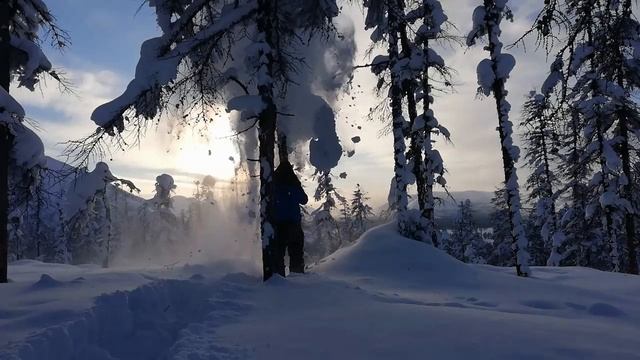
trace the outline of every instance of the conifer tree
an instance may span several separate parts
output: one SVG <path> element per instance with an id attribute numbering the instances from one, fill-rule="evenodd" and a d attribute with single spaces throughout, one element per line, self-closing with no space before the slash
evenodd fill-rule
<path id="1" fill-rule="evenodd" d="M 340 201 L 340 213 L 342 225 L 341 228 L 341 239 L 344 241 L 350 242 L 354 239 L 353 230 L 353 225 L 351 215 L 351 210 L 349 201 L 345 198 Z"/>
<path id="2" fill-rule="evenodd" d="M 342 244 L 340 236 L 338 223 L 333 216 L 336 206 L 336 201 L 347 201 L 336 190 L 332 182 L 331 174 L 328 172 L 323 172 L 315 175 L 317 176 L 318 186 L 314 195 L 314 199 L 322 204 L 312 213 L 314 226 L 316 234 L 316 241 L 323 245 L 325 249 L 325 254 L 331 254 L 340 248 Z"/>
<path id="3" fill-rule="evenodd" d="M 40 47 L 43 32 L 50 38 L 53 46 L 61 49 L 66 47 L 69 41 L 65 32 L 60 29 L 43 1 L 35 0 L 5 0 L 0 2 L 0 204 L 0 283 L 7 282 L 8 233 L 7 228 L 10 209 L 9 189 L 12 172 L 19 168 L 21 172 L 28 172 L 42 164 L 31 155 L 39 155 L 41 161 L 45 150 L 36 134 L 24 125 L 25 112 L 18 102 L 9 94 L 11 81 L 16 79 L 19 85 L 32 91 L 45 74 L 50 74 L 56 81 L 60 79 Z"/>
<path id="4" fill-rule="evenodd" d="M 447 20 L 439 1 L 433 0 L 410 2 L 403 0 L 377 0 L 365 2 L 367 9 L 366 28 L 375 28 L 372 39 L 376 45 L 386 40 L 387 53 L 373 58 L 371 70 L 379 77 L 378 90 L 389 88 L 388 96 L 391 112 L 391 127 L 394 140 L 394 174 L 389 196 L 390 209 L 396 212 L 400 234 L 437 245 L 438 238 L 435 225 L 433 188 L 436 183 L 445 186 L 443 161 L 438 151 L 434 148 L 435 136 L 440 134 L 449 139 L 449 131 L 437 121 L 431 108 L 433 101 L 433 83 L 430 79 L 435 78 L 443 84 L 450 85 L 450 72 L 443 60 L 432 47 L 435 42 L 448 37 L 442 26 Z M 418 214 L 407 211 L 407 185 L 416 183 L 418 195 Z M 404 105 L 406 99 L 406 110 L 409 117 L 408 121 L 403 117 Z M 406 138 L 411 141 L 407 152 Z M 420 101 L 422 105 L 422 112 L 418 114 Z"/>
<path id="5" fill-rule="evenodd" d="M 338 14 L 339 8 L 334 0 L 292 1 L 246 0 L 230 2 L 218 0 L 163 0 L 148 3 L 155 9 L 158 23 L 162 31 L 160 36 L 146 41 L 141 48 L 141 55 L 135 77 L 123 95 L 95 110 L 91 118 L 102 130 L 89 138 L 74 144 L 70 150 L 80 155 L 80 160 L 85 159 L 87 153 L 97 148 L 107 134 L 112 136 L 123 145 L 121 133 L 125 131 L 125 125 L 140 132 L 150 123 L 172 113 L 186 125 L 209 122 L 207 109 L 225 106 L 227 110 L 241 112 L 241 119 L 251 124 L 243 132 L 256 128 L 258 136 L 258 157 L 250 160 L 259 164 L 260 194 L 260 231 L 263 249 L 263 271 L 265 281 L 273 274 L 270 262 L 270 242 L 274 235 L 270 214 L 277 120 L 279 113 L 276 100 L 284 97 L 295 73 L 303 70 L 304 64 L 299 54 L 307 39 L 334 32 L 332 21 Z M 241 36 L 248 41 L 236 41 Z"/>
<path id="6" fill-rule="evenodd" d="M 532 216 L 540 230 L 541 240 L 545 246 L 551 249 L 550 254 L 546 263 L 550 266 L 559 266 L 562 258 L 560 250 L 565 238 L 557 216 L 556 201 L 559 191 L 559 180 L 555 170 L 555 163 L 559 160 L 558 155 L 560 143 L 560 135 L 557 130 L 557 125 L 553 123 L 548 102 L 548 95 L 532 92 L 524 105 L 523 118 L 521 125 L 524 129 L 523 140 L 525 144 L 525 158 L 527 165 L 531 169 L 531 173 L 527 180 L 527 188 L 529 192 L 529 200 L 534 206 L 535 212 Z M 529 235 L 528 237 L 531 244 L 533 241 Z M 540 262 L 533 260 L 534 263 L 540 264 Z M 532 254 L 532 259 L 537 257 Z"/>
<path id="7" fill-rule="evenodd" d="M 515 65 L 515 60 L 513 56 L 503 52 L 503 45 L 500 39 L 501 33 L 501 24 L 503 20 L 511 20 L 513 15 L 507 5 L 508 0 L 483 0 L 483 4 L 475 8 L 473 15 L 473 28 L 467 38 L 467 46 L 474 46 L 478 39 L 486 36 L 489 42 L 485 48 L 489 53 L 489 58 L 481 61 L 477 67 L 479 92 L 487 96 L 493 94 L 496 104 L 498 119 L 498 129 L 503 162 L 504 178 L 504 184 L 507 196 L 506 200 L 509 211 L 508 217 L 510 224 L 515 255 L 515 264 L 517 275 L 525 277 L 530 276 L 530 270 L 528 266 L 529 256 L 527 251 L 528 243 L 522 221 L 520 192 L 516 167 L 520 155 L 519 148 L 513 143 L 513 125 L 509 118 L 509 114 L 511 107 L 507 99 L 506 82 Z"/>
<path id="8" fill-rule="evenodd" d="M 371 206 L 366 203 L 370 199 L 361 188 L 360 184 L 357 184 L 356 189 L 353 194 L 351 202 L 350 213 L 352 221 L 353 236 L 357 238 L 367 230 L 370 220 L 373 215 L 373 210 Z"/>
<path id="9" fill-rule="evenodd" d="M 365 2 L 367 9 L 365 24 L 365 29 L 374 29 L 372 39 L 374 43 L 381 43 L 386 39 L 387 47 L 386 55 L 380 55 L 373 59 L 371 69 L 373 73 L 379 76 L 378 89 L 389 87 L 389 96 L 384 102 L 388 102 L 391 112 L 391 130 L 393 138 L 394 173 L 389 194 L 389 208 L 396 212 L 398 230 L 401 235 L 409 235 L 409 225 L 407 186 L 412 182 L 413 176 L 406 157 L 407 146 L 405 140 L 405 135 L 408 129 L 408 123 L 403 115 L 403 79 L 401 74 L 400 31 L 403 21 L 404 13 L 397 10 L 398 1 L 374 0 Z"/>
<path id="10" fill-rule="evenodd" d="M 488 264 L 496 266 L 514 266 L 515 262 L 513 257 L 512 244 L 511 225 L 509 221 L 509 209 L 507 203 L 507 195 L 505 189 L 495 191 L 491 201 L 493 209 L 490 215 L 490 221 L 492 228 L 492 249 L 488 260 Z"/>
<path id="11" fill-rule="evenodd" d="M 541 41 L 557 38 L 552 30 L 561 29 L 565 34 L 549 76 L 545 83 L 550 88 L 558 87 L 558 103 L 573 112 L 572 121 L 573 132 L 578 139 L 573 141 L 581 156 L 569 168 L 568 175 L 585 174 L 588 179 L 576 193 L 577 188 L 572 189 L 575 207 L 571 212 L 581 211 L 582 202 L 587 219 L 598 219 L 601 225 L 601 233 L 606 242 L 613 270 L 638 274 L 637 245 L 635 226 L 636 205 L 630 180 L 632 176 L 632 144 L 638 141 L 638 108 L 632 96 L 640 83 L 636 74 L 639 68 L 638 47 L 638 23 L 633 14 L 632 1 L 583 0 L 547 2 L 531 32 L 538 30 Z"/>
<path id="12" fill-rule="evenodd" d="M 452 233 L 450 234 L 448 250 L 449 254 L 458 259 L 465 262 L 483 264 L 487 262 L 487 258 L 489 254 L 489 247 L 482 237 L 478 227 L 474 219 L 472 205 L 471 201 L 467 199 L 463 202 L 459 203 L 457 216 Z"/>

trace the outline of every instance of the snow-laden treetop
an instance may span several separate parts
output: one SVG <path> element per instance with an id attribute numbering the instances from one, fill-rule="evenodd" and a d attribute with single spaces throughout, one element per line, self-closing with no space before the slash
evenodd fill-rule
<path id="1" fill-rule="evenodd" d="M 90 202 L 99 194 L 104 192 L 108 184 L 118 180 L 112 173 L 106 163 L 102 162 L 98 162 L 94 170 L 90 172 L 84 171 L 78 174 L 75 180 L 71 184 L 66 193 L 67 202 L 65 203 L 64 214 L 66 219 L 71 219 L 78 213 L 86 209 Z"/>
<path id="2" fill-rule="evenodd" d="M 161 207 L 168 208 L 172 208 L 171 194 L 176 188 L 175 182 L 172 176 L 167 174 L 162 174 L 156 177 L 156 182 L 155 187 L 156 193 L 151 201 L 156 207 L 161 208 Z"/>

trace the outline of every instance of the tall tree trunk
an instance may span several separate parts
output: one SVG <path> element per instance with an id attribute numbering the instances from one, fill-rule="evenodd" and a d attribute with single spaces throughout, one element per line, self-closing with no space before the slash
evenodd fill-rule
<path id="1" fill-rule="evenodd" d="M 551 252 L 546 265 L 554 264 L 550 266 L 560 265 L 552 262 L 554 256 L 559 256 L 559 246 L 554 242 L 554 237 L 559 228 L 557 220 L 555 199 L 554 198 L 553 186 L 551 168 L 550 152 L 547 141 L 548 127 L 544 112 L 539 115 L 541 116 L 540 127 L 541 145 L 543 154 L 544 170 L 546 184 L 545 195 L 549 202 L 549 213 L 545 215 L 544 221 L 550 226 L 548 233 L 550 235 L 551 245 Z M 545 96 L 545 102 L 548 101 Z M 549 217 L 551 221 L 549 222 Z"/>
<path id="2" fill-rule="evenodd" d="M 622 159 L 623 172 L 627 179 L 627 183 L 623 187 L 623 196 L 631 204 L 633 209 L 635 209 L 635 202 L 633 196 L 633 189 L 632 184 L 633 175 L 631 169 L 631 165 L 629 145 L 629 136 L 627 120 L 626 116 L 623 114 L 619 120 L 620 122 L 620 134 L 623 142 L 620 145 L 620 151 Z M 630 211 L 625 211 L 625 218 L 624 216 L 627 248 L 627 262 L 626 272 L 632 274 L 637 274 L 639 273 L 636 249 L 636 230 L 634 212 Z"/>
<path id="3" fill-rule="evenodd" d="M 599 166 L 601 174 L 600 186 L 603 192 L 607 192 L 611 185 L 609 177 L 609 171 L 607 165 L 607 160 L 604 154 L 605 144 L 605 132 L 600 105 L 595 105 L 595 120 L 596 136 L 598 147 Z M 607 240 L 611 246 L 611 250 L 610 254 L 614 265 L 614 271 L 620 271 L 620 256 L 617 235 L 614 227 L 612 209 L 611 205 L 605 205 L 603 209 L 601 219 Z M 592 58 L 590 61 L 590 68 L 589 70 L 594 77 L 590 82 L 591 98 L 598 98 L 602 95 L 596 79 L 597 69 L 596 60 Z M 587 27 L 587 38 L 589 46 L 594 47 L 593 33 L 593 29 Z M 588 13 L 588 22 L 590 25 L 593 21 L 592 13 Z"/>
<path id="4" fill-rule="evenodd" d="M 278 147 L 279 163 L 281 164 L 285 163 L 289 163 L 289 160 L 288 155 L 289 151 L 287 142 L 287 138 L 285 134 L 279 131 L 278 136 Z"/>
<path id="5" fill-rule="evenodd" d="M 394 68 L 399 59 L 398 37 L 399 25 L 399 20 L 396 13 L 396 9 L 388 9 L 389 37 L 389 44 L 388 51 L 391 80 L 390 98 L 392 115 L 392 125 L 394 148 L 395 199 L 394 200 L 396 208 L 398 221 L 398 229 L 401 234 L 407 235 L 407 201 L 407 170 L 405 135 L 406 122 L 403 116 L 402 102 L 403 94 L 402 88 L 399 80 Z"/>
<path id="6" fill-rule="evenodd" d="M 490 54 L 493 72 L 497 77 L 492 87 L 498 116 L 498 128 L 503 164 L 506 192 L 506 199 L 509 212 L 509 219 L 514 250 L 516 271 L 518 276 L 527 277 L 529 273 L 528 265 L 526 260 L 526 245 L 527 241 L 524 233 L 520 209 L 521 204 L 514 157 L 511 152 L 510 146 L 514 146 L 512 136 L 512 124 L 509 118 L 509 105 L 506 99 L 505 79 L 498 77 L 498 58 L 501 54 L 501 43 L 499 39 L 500 31 L 497 27 L 500 23 L 499 14 L 494 11 L 495 15 L 488 21 L 489 25 L 488 33 L 489 37 L 487 48 Z M 495 7 L 495 0 L 484 0 L 484 5 L 487 10 Z"/>
<path id="7" fill-rule="evenodd" d="M 617 237 L 614 227 L 613 221 L 612 208 L 610 205 L 605 205 L 603 209 L 602 220 L 603 226 L 608 240 L 611 247 L 611 255 L 614 266 L 614 271 L 620 271 L 620 256 Z M 598 110 L 596 113 L 596 131 L 598 146 L 599 165 L 602 176 L 601 184 L 603 191 L 607 192 L 611 185 L 609 179 L 609 173 L 607 169 L 606 159 L 604 153 L 604 143 L 605 141 L 602 124 L 602 119 Z M 597 87 L 594 81 L 594 88 Z M 599 95 L 594 93 L 594 97 Z"/>
<path id="8" fill-rule="evenodd" d="M 418 204 L 421 215 L 420 233 L 416 234 L 419 240 L 425 242 L 432 242 L 433 224 L 427 213 L 427 208 L 429 207 L 427 190 L 427 175 L 423 157 L 424 137 L 424 129 L 414 129 L 414 123 L 418 117 L 417 106 L 415 95 L 416 85 L 414 81 L 407 79 L 402 82 L 402 89 L 407 100 L 407 108 L 410 119 L 408 128 L 410 137 L 410 145 L 407 154 L 407 158 L 415 179 Z M 400 40 L 402 47 L 402 55 L 405 59 L 412 55 L 411 45 L 408 38 L 406 22 L 402 21 L 400 25 Z M 397 0 L 397 12 L 403 14 L 404 12 L 404 0 Z"/>
<path id="9" fill-rule="evenodd" d="M 264 74 L 263 78 L 258 80 L 258 91 L 266 107 L 259 115 L 258 127 L 260 173 L 260 225 L 263 254 L 263 280 L 268 280 L 273 274 L 273 254 L 271 246 L 274 235 L 274 229 L 272 223 L 272 176 L 274 168 L 274 158 L 275 150 L 277 109 L 274 101 L 273 80 L 273 51 L 275 51 L 272 19 L 274 14 L 272 1 L 266 0 L 259 0 L 257 25 L 258 33 L 262 35 L 269 50 L 260 57 L 264 59 L 260 65 L 259 73 Z"/>
<path id="10" fill-rule="evenodd" d="M 106 253 L 105 258 L 103 262 L 103 268 L 110 268 L 110 259 L 112 247 L 113 227 L 110 205 L 108 201 L 107 190 L 105 186 L 105 188 L 102 197 L 105 212 L 105 216 L 107 223 L 107 234 L 106 249 Z M 116 191 L 117 194 L 117 188 Z"/>
<path id="11" fill-rule="evenodd" d="M 637 246 L 635 218 L 636 203 L 634 198 L 633 187 L 633 177 L 629 141 L 629 119 L 626 112 L 623 110 L 619 112 L 619 135 L 622 140 L 619 150 L 622 161 L 623 172 L 627 180 L 622 189 L 623 196 L 631 205 L 632 211 L 625 211 L 625 215 L 624 219 L 627 248 L 627 264 L 626 271 L 631 274 L 639 274 L 637 255 Z M 631 0 L 625 0 L 622 6 L 621 20 L 632 20 L 632 4 Z M 624 72 L 619 63 L 618 76 L 617 82 L 620 87 L 625 88 Z M 619 51 L 623 44 L 619 44 L 618 49 L 618 57 L 624 58 L 623 54 Z"/>
<path id="12" fill-rule="evenodd" d="M 422 218 L 428 222 L 430 227 L 432 244 L 437 247 L 438 245 L 438 238 L 435 227 L 435 204 L 433 188 L 435 181 L 434 167 L 431 155 L 433 148 L 432 137 L 433 129 L 428 118 L 430 113 L 431 99 L 431 86 L 429 80 L 429 73 L 431 65 L 428 58 L 430 42 L 428 36 L 425 36 L 423 47 L 423 56 L 425 56 L 425 62 L 422 79 L 423 101 L 423 115 L 425 126 L 421 140 L 424 153 L 424 164 L 422 165 L 425 169 L 426 175 L 424 187 L 424 199 L 425 207 L 421 209 L 422 213 Z M 427 0 L 423 0 L 422 6 L 425 12 L 424 17 L 424 22 L 425 26 L 430 25 L 428 20 L 432 17 L 431 10 L 431 3 Z"/>
<path id="13" fill-rule="evenodd" d="M 0 283 L 4 283 L 8 282 L 8 248 L 9 236 L 7 227 L 8 225 L 9 201 L 8 197 L 9 193 L 9 164 L 11 148 L 12 148 L 13 136 L 7 126 L 0 124 Z M 4 0 L 0 2 L 0 85 L 9 93 L 10 85 L 10 49 L 11 51 L 9 24 L 15 12 L 15 8 L 12 1 Z"/>
<path id="14" fill-rule="evenodd" d="M 517 228 L 523 225 L 518 223 L 518 217 L 521 217 L 519 207 L 520 202 L 518 190 L 510 187 L 514 184 L 512 180 L 516 175 L 515 162 L 508 148 L 504 145 L 507 140 L 507 135 L 504 126 L 504 116 L 501 112 L 502 103 L 505 98 L 505 91 L 503 81 L 497 81 L 494 90 L 496 104 L 499 116 L 499 124 L 498 129 L 501 146 L 501 150 L 503 162 L 503 167 L 506 191 L 506 200 L 509 211 L 509 221 L 511 229 L 512 241 L 514 246 L 516 271 L 518 276 L 528 276 L 528 271 L 522 268 L 528 265 L 522 263 L 519 258 L 518 253 L 521 249 L 518 239 L 520 230 Z"/>

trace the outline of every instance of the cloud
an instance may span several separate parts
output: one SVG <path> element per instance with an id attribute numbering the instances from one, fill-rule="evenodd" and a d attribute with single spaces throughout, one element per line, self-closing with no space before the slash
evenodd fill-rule
<path id="1" fill-rule="evenodd" d="M 24 106 L 27 112 L 27 116 L 37 123 L 37 132 L 45 144 L 47 155 L 64 160 L 64 142 L 82 138 L 95 131 L 96 125 L 89 119 L 94 108 L 118 95 L 126 84 L 122 76 L 112 71 L 104 70 L 91 71 L 87 70 L 67 69 L 67 74 L 74 87 L 75 94 L 61 92 L 51 81 L 39 90 L 33 93 L 23 89 L 16 89 L 14 93 L 16 97 Z M 207 141 L 189 130 L 181 132 L 182 140 L 178 140 L 169 123 L 165 122 L 157 127 L 151 127 L 139 145 L 124 151 L 115 147 L 111 149 L 112 153 L 105 159 L 117 176 L 134 180 L 145 194 L 152 194 L 155 177 L 163 172 L 175 175 L 180 187 L 177 192 L 189 196 L 192 192 L 192 180 L 204 176 L 201 170 L 208 169 L 215 175 L 217 163 L 233 154 L 228 140 L 218 140 L 216 144 L 197 147 L 198 143 Z M 190 170 L 187 163 L 190 159 L 181 152 L 183 147 L 203 161 L 210 161 L 205 152 L 212 149 L 222 152 L 211 158 L 209 166 L 197 166 L 198 172 Z M 195 155 L 194 151 L 203 152 Z"/>
<path id="2" fill-rule="evenodd" d="M 56 84 L 55 80 L 50 79 L 33 93 L 24 88 L 18 88 L 15 92 L 16 96 L 23 105 L 43 110 L 53 110 L 58 112 L 63 121 L 83 121 L 89 119 L 93 108 L 114 96 L 124 83 L 118 74 L 107 70 L 88 71 L 70 70 L 65 70 L 67 78 L 71 84 L 73 93 L 64 93 Z"/>

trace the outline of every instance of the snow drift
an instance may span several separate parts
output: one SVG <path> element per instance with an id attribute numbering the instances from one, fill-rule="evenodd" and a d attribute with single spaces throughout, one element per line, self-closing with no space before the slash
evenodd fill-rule
<path id="1" fill-rule="evenodd" d="M 384 281 L 390 285 L 398 283 L 398 279 L 405 281 L 411 280 L 426 284 L 442 283 L 444 279 L 450 284 L 464 285 L 473 283 L 477 275 L 476 269 L 451 257 L 444 252 L 430 245 L 402 237 L 398 234 L 394 224 L 387 224 L 372 229 L 367 232 L 356 242 L 351 246 L 342 249 L 332 255 L 317 267 L 315 271 L 325 273 L 330 276 L 350 278 L 356 278 L 369 277 Z"/>
<path id="2" fill-rule="evenodd" d="M 640 307 L 636 299 L 640 296 L 640 282 L 637 277 L 579 268 L 536 268 L 532 278 L 517 278 L 512 269 L 463 264 L 434 247 L 399 236 L 392 225 L 383 225 L 367 232 L 354 244 L 330 256 L 303 276 L 275 277 L 266 283 L 245 275 L 233 275 L 211 282 L 207 271 L 190 267 L 196 275 L 181 276 L 181 280 L 169 280 L 157 275 L 138 288 L 100 296 L 92 307 L 70 321 L 55 322 L 55 313 L 39 312 L 39 319 L 50 318 L 46 330 L 36 321 L 25 323 L 34 334 L 0 349 L 0 359 L 142 359 L 146 358 L 191 359 L 283 359 L 295 354 L 306 359 L 423 359 L 426 353 L 437 359 L 637 359 L 640 352 Z M 59 289 L 77 287 L 54 273 L 52 278 L 16 276 L 17 282 L 0 289 L 0 297 L 7 300 L 0 306 L 0 319 L 22 316 L 16 312 L 41 309 L 36 300 L 65 294 Z M 86 286 L 100 280 L 86 275 Z M 16 326 L 0 330 L 12 335 Z M 21 308 L 3 307 L 20 302 Z"/>

